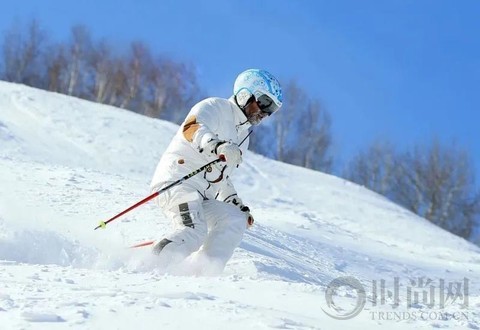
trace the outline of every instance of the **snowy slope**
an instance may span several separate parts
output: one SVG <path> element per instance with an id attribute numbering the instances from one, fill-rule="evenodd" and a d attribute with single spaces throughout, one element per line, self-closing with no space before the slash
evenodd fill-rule
<path id="1" fill-rule="evenodd" d="M 249 153 L 234 180 L 242 197 L 253 210 L 257 224 L 249 231 L 222 276 L 198 278 L 185 276 L 162 275 L 155 267 L 148 248 L 132 250 L 125 247 L 146 240 L 160 238 L 168 229 L 168 221 L 153 203 L 146 204 L 109 225 L 105 231 L 92 231 L 96 225 L 148 195 L 150 179 L 157 162 L 178 127 L 173 124 L 140 116 L 130 112 L 69 97 L 0 81 L 0 329 L 57 329 L 70 328 L 101 329 L 150 329 L 261 329 L 270 328 L 293 329 L 368 329 L 382 326 L 403 329 L 439 327 L 480 329 L 480 249 L 434 226 L 373 192 L 339 178 L 277 162 Z M 419 282 L 419 278 L 430 279 L 429 287 L 415 291 L 420 293 L 442 283 L 468 283 L 468 298 L 446 291 L 449 300 L 444 308 L 440 308 L 438 298 L 432 306 L 422 301 L 407 308 L 407 290 Z M 333 279 L 351 275 L 361 282 L 366 292 L 366 303 L 359 315 L 348 320 L 338 320 L 326 315 L 344 312 L 356 304 L 358 291 L 343 287 L 334 294 L 337 311 L 327 304 L 325 297 L 327 287 Z M 386 292 L 394 292 L 394 278 L 399 278 L 399 307 L 392 308 L 392 296 L 374 306 L 374 284 L 386 280 Z"/>

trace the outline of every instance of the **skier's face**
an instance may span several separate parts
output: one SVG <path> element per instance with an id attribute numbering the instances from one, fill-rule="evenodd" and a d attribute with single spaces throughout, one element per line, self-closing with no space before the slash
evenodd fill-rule
<path id="1" fill-rule="evenodd" d="M 262 111 L 258 105 L 256 101 L 252 102 L 251 102 L 246 106 L 245 111 L 245 113 L 249 122 L 253 125 L 258 125 L 261 121 L 263 119 L 269 115 L 268 113 Z"/>

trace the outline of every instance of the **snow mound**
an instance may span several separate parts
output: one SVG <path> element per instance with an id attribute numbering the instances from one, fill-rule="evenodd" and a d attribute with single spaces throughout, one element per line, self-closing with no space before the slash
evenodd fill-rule
<path id="1" fill-rule="evenodd" d="M 64 266 L 84 267 L 92 264 L 96 254 L 94 250 L 83 247 L 77 243 L 68 240 L 57 233 L 48 231 L 24 230 L 22 231 L 8 232 L 4 233 L 0 243 L 0 259 L 35 264 L 54 264 Z"/>

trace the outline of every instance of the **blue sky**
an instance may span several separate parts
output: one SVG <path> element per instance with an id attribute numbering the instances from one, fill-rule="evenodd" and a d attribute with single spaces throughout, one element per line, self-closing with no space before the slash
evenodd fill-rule
<path id="1" fill-rule="evenodd" d="M 229 97 L 235 76 L 248 67 L 266 68 L 283 81 L 294 79 L 308 92 L 309 96 L 321 100 L 332 116 L 335 142 L 334 151 L 341 164 L 359 149 L 376 139 L 388 140 L 405 149 L 417 142 L 428 142 L 434 135 L 445 141 L 455 140 L 460 145 L 470 150 L 477 168 L 477 180 L 480 179 L 480 136 L 478 129 L 480 114 L 480 2 L 475 0 L 450 1 L 446 0 L 332 1 L 217 0 L 199 1 L 170 0 L 162 1 L 145 0 L 65 1 L 56 0 L 28 1 L 17 0 L 4 3 L 0 15 L 0 31 L 4 31 L 16 19 L 24 22 L 37 17 L 53 38 L 66 39 L 72 25 L 80 23 L 89 27 L 94 37 L 105 37 L 120 44 L 136 40 L 143 40 L 155 50 L 193 64 L 197 67 L 200 81 L 209 95 Z"/>

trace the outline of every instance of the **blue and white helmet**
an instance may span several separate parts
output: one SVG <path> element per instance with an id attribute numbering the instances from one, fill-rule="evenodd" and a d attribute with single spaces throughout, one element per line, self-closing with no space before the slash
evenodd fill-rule
<path id="1" fill-rule="evenodd" d="M 282 89 L 277 79 L 267 71 L 258 69 L 249 69 L 239 74 L 235 81 L 233 92 L 236 98 L 237 104 L 242 108 L 246 106 L 249 99 L 254 96 L 261 109 L 267 113 L 271 114 L 278 110 L 282 105 L 283 99 Z"/>

